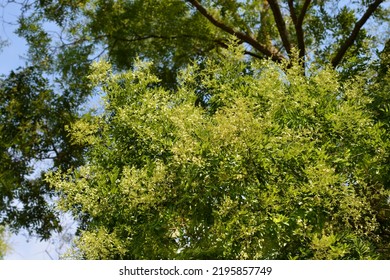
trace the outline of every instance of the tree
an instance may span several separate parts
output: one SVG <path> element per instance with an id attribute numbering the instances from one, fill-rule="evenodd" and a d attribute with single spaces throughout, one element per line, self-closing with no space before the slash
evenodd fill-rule
<path id="1" fill-rule="evenodd" d="M 105 102 L 104 114 L 79 120 L 69 129 L 74 142 L 88 146 L 86 164 L 77 169 L 53 173 L 48 178 L 48 182 L 63 194 L 59 205 L 64 210 L 69 210 L 82 221 L 75 257 L 90 259 L 349 259 L 389 258 L 384 246 L 390 240 L 379 233 L 390 226 L 377 220 L 388 203 L 389 190 L 379 178 L 390 171 L 384 163 L 389 154 L 386 132 L 366 107 L 370 101 L 362 89 L 364 80 L 343 81 L 333 69 L 310 69 L 306 78 L 301 71 L 299 61 L 280 65 L 269 61 L 252 63 L 243 58 L 244 51 L 233 48 L 216 59 L 207 59 L 204 69 L 196 63 L 179 73 L 177 90 L 165 90 L 152 72 L 153 66 L 138 61 L 134 71 L 112 74 L 111 65 L 105 62 L 95 65 L 91 80 L 101 87 Z M 204 107 L 194 105 L 199 90 L 205 92 L 208 99 Z"/>
<path id="2" fill-rule="evenodd" d="M 27 228 L 30 232 L 34 232 L 44 239 L 50 238 L 51 231 L 60 229 L 57 212 L 49 201 L 55 194 L 43 180 L 45 169 L 39 174 L 34 167 L 38 163 L 49 161 L 53 169 L 60 168 L 66 169 L 76 166 L 82 162 L 82 147 L 70 143 L 64 126 L 78 119 L 78 113 L 74 110 L 72 97 L 64 95 L 57 95 L 48 85 L 48 81 L 43 76 L 41 70 L 34 67 L 28 67 L 11 72 L 0 84 L 0 224 L 8 225 L 11 229 L 17 231 L 22 228 Z"/>
<path id="3" fill-rule="evenodd" d="M 14 221 L 17 229 L 21 224 L 27 226 L 32 220 L 33 228 L 39 227 L 47 229 L 40 233 L 47 237 L 56 220 L 44 197 L 53 194 L 41 180 L 27 180 L 25 175 L 32 172 L 27 168 L 32 161 L 42 159 L 42 154 L 51 151 L 49 157 L 54 160 L 53 171 L 62 166 L 64 171 L 69 167 L 77 168 L 82 162 L 84 148 L 71 146 L 64 127 L 78 118 L 80 108 L 94 92 L 87 78 L 91 64 L 99 57 L 106 55 L 112 64 L 114 72 L 134 69 L 133 59 L 138 56 L 144 61 L 154 61 L 149 70 L 159 78 L 159 84 L 168 90 L 174 90 L 178 85 L 177 73 L 186 68 L 191 61 L 197 61 L 200 68 L 205 67 L 206 58 L 218 58 L 218 54 L 229 46 L 232 40 L 243 46 L 246 59 L 255 61 L 267 59 L 292 66 L 294 55 L 299 57 L 302 72 L 306 73 L 314 64 L 321 68 L 329 63 L 343 74 L 343 78 L 347 79 L 366 70 L 367 64 L 384 42 L 387 32 L 375 32 L 379 27 L 386 31 L 389 21 L 389 10 L 383 0 L 367 1 L 289 1 L 179 0 L 147 1 L 142 0 L 96 1 L 42 0 L 38 1 L 22 1 L 23 14 L 19 20 L 18 34 L 26 39 L 30 48 L 28 53 L 29 65 L 39 72 L 57 103 L 43 112 L 39 110 L 33 110 L 36 117 L 45 119 L 49 115 L 54 116 L 63 107 L 66 112 L 64 119 L 58 122 L 53 130 L 31 131 L 33 136 L 44 135 L 44 139 L 55 139 L 54 144 L 62 147 L 57 152 L 49 147 L 35 148 L 36 142 L 24 143 L 29 150 L 29 156 L 24 155 L 23 163 L 19 163 L 16 155 L 11 160 L 8 154 L 14 137 L 3 145 L 3 156 L 8 158 L 8 164 L 19 164 L 20 169 L 16 169 L 1 194 L 3 203 L 0 210 L 9 221 Z M 26 207 L 34 218 L 13 213 L 20 208 L 11 208 L 11 201 L 22 194 L 26 205 L 33 203 L 39 211 Z M 208 92 L 198 89 L 196 103 L 207 108 Z M 22 98 L 22 102 L 29 102 L 29 98 Z M 4 169 L 8 175 L 9 166 Z"/>

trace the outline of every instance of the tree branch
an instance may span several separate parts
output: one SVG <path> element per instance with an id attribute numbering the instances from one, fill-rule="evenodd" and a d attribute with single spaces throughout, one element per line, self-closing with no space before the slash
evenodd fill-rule
<path id="1" fill-rule="evenodd" d="M 304 24 L 303 23 L 303 21 L 309 6 L 310 6 L 311 2 L 311 0 L 307 0 L 305 1 L 300 14 L 298 18 L 297 24 L 300 25 Z"/>
<path id="2" fill-rule="evenodd" d="M 285 22 L 278 3 L 277 0 L 267 0 L 270 6 L 273 13 L 278 30 L 284 47 L 288 54 L 292 53 L 291 52 L 291 44 L 290 42 L 288 33 Z"/>
<path id="3" fill-rule="evenodd" d="M 369 18 L 376 10 L 379 6 L 385 0 L 376 0 L 376 1 L 368 6 L 368 8 L 362 17 L 358 22 L 356 22 L 355 26 L 350 35 L 340 47 L 337 52 L 334 56 L 331 61 L 333 67 L 335 67 L 340 63 L 348 49 L 352 46 L 356 39 L 360 30 Z"/>
<path id="4" fill-rule="evenodd" d="M 281 61 L 285 59 L 285 58 L 279 51 L 274 48 L 269 49 L 268 47 L 264 45 L 259 43 L 259 42 L 249 35 L 235 30 L 229 26 L 213 17 L 197 0 L 185 0 L 188 2 L 194 7 L 207 19 L 215 26 L 228 33 L 234 36 L 244 42 L 250 45 L 255 49 L 261 53 L 275 61 Z"/>
<path id="5" fill-rule="evenodd" d="M 288 0 L 289 9 L 290 11 L 290 15 L 295 26 L 296 25 L 298 21 L 298 17 L 297 19 L 295 8 L 294 5 L 293 0 Z"/>
<path id="6" fill-rule="evenodd" d="M 303 59 L 304 59 L 306 51 L 305 48 L 304 34 L 302 26 L 304 18 L 306 14 L 308 8 L 311 2 L 311 0 L 306 0 L 303 5 L 303 6 L 298 18 L 297 16 L 293 1 L 294 0 L 289 0 L 288 3 L 291 17 L 295 27 L 298 46 L 299 52 L 299 57 Z"/>

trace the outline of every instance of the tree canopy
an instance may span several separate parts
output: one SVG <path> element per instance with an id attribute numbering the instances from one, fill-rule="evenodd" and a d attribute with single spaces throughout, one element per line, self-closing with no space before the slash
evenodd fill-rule
<path id="1" fill-rule="evenodd" d="M 388 257 L 386 250 L 388 225 L 380 221 L 388 219 L 388 202 L 389 190 L 382 180 L 388 174 L 389 166 L 384 164 L 389 156 L 387 133 L 374 119 L 367 109 L 370 100 L 362 89 L 364 80 L 341 81 L 338 74 L 332 69 L 311 69 L 309 78 L 302 75 L 298 62 L 281 66 L 272 62 L 248 63 L 238 52 L 230 51 L 215 60 L 208 60 L 202 70 L 197 63 L 180 72 L 177 90 L 169 91 L 160 86 L 158 78 L 150 72 L 151 65 L 136 64 L 136 70 L 112 75 L 111 66 L 105 62 L 96 65 L 91 80 L 100 84 L 105 102 L 104 114 L 76 122 L 70 129 L 73 141 L 87 146 L 86 164 L 77 169 L 54 173 L 47 178 L 50 184 L 62 192 L 60 204 L 63 210 L 70 210 L 82 221 L 77 256 L 89 259 L 285 259 L 289 258 L 348 259 L 360 259 Z M 205 107 L 195 106 L 196 91 L 207 91 L 209 98 Z"/>
<path id="2" fill-rule="evenodd" d="M 34 60 L 62 71 L 64 80 L 72 76 L 77 82 L 79 77 L 95 57 L 104 53 L 108 55 L 115 68 L 125 70 L 132 67 L 133 59 L 137 56 L 154 62 L 154 70 L 166 85 L 174 86 L 176 71 L 192 60 L 200 60 L 227 46 L 229 41 L 234 38 L 245 47 L 245 53 L 249 58 L 258 59 L 270 58 L 275 61 L 290 61 L 297 50 L 302 62 L 331 63 L 333 67 L 345 68 L 349 71 L 363 67 L 384 44 L 385 39 L 389 37 L 389 7 L 384 5 L 385 0 L 365 1 L 324 1 L 302 0 L 298 1 L 230 0 L 167 0 L 161 1 L 129 0 L 94 0 L 67 1 L 43 0 L 25 4 L 27 11 L 20 19 L 20 34 L 28 40 L 31 46 L 31 56 Z M 54 22 L 61 28 L 54 37 L 42 27 L 47 22 Z"/>
<path id="3" fill-rule="evenodd" d="M 23 2 L 18 34 L 26 39 L 29 46 L 27 66 L 2 77 L 0 89 L 0 223 L 8 223 L 15 229 L 26 227 L 48 239 L 51 231 L 60 228 L 56 211 L 47 200 L 59 196 L 63 210 L 71 210 L 80 223 L 79 253 L 86 258 L 388 258 L 389 219 L 388 198 L 390 156 L 387 136 L 389 132 L 389 7 L 384 0 L 363 1 L 179 0 L 150 1 L 146 0 L 42 0 Z M 81 109 L 97 94 L 106 100 L 100 114 Z M 45 181 L 46 172 L 36 175 L 35 163 L 50 159 L 52 175 Z M 93 64 L 101 58 L 108 63 Z"/>

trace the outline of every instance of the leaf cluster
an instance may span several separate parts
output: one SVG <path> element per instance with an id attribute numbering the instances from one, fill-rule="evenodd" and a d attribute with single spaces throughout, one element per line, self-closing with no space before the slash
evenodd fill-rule
<path id="1" fill-rule="evenodd" d="M 271 62 L 251 63 L 243 58 L 242 49 L 231 48 L 217 59 L 207 59 L 204 69 L 195 64 L 184 69 L 178 78 L 179 86 L 172 92 L 161 87 L 149 64 L 137 62 L 135 70 L 117 74 L 109 74 L 109 64 L 101 63 L 91 78 L 100 82 L 105 100 L 105 111 L 101 116 L 89 117 L 75 123 L 70 130 L 74 141 L 88 145 L 86 164 L 77 169 L 53 173 L 46 180 L 62 194 L 59 206 L 64 210 L 69 210 L 81 220 L 76 257 L 90 259 L 353 259 L 389 258 L 383 247 L 389 239 L 381 232 L 388 230 L 387 217 L 382 214 L 387 208 L 389 191 L 382 178 L 389 171 L 385 164 L 389 151 L 384 129 L 376 122 L 367 107 L 370 101 L 361 89 L 363 81 L 342 81 L 333 69 L 312 70 L 309 76 L 303 76 L 298 63 L 281 66 Z M 202 107 L 197 102 L 199 96 L 203 97 Z"/>

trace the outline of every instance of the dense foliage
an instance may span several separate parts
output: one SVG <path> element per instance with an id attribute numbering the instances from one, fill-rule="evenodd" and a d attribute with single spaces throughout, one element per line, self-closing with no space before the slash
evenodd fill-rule
<path id="1" fill-rule="evenodd" d="M 62 193 L 60 205 L 63 210 L 71 210 L 82 222 L 76 257 L 92 259 L 334 259 L 388 258 L 388 251 L 384 251 L 389 237 L 381 233 L 390 229 L 380 220 L 388 220 L 389 190 L 382 180 L 389 173 L 389 166 L 384 164 L 389 155 L 389 143 L 386 132 L 367 109 L 370 99 L 366 97 L 364 81 L 356 79 L 340 83 L 338 73 L 330 69 L 311 69 L 308 77 L 302 76 L 298 62 L 286 67 L 269 62 L 249 63 L 235 50 L 215 59 L 207 60 L 205 69 L 200 69 L 196 63 L 180 73 L 177 91 L 169 91 L 158 85 L 158 78 L 150 73 L 150 65 L 138 63 L 135 70 L 118 74 L 110 74 L 111 66 L 104 62 L 97 65 L 91 79 L 101 86 L 105 102 L 104 114 L 76 122 L 70 130 L 74 142 L 89 146 L 85 165 L 79 168 L 52 174 L 47 180 Z M 198 90 L 208 94 L 203 107 L 196 104 Z"/>
<path id="2" fill-rule="evenodd" d="M 73 122 L 79 117 L 72 105 L 72 97 L 57 94 L 48 86 L 47 79 L 43 78 L 40 70 L 34 67 L 27 67 L 10 73 L 8 77 L 3 78 L 0 82 L 0 224 L 6 224 L 16 230 L 27 226 L 30 232 L 34 232 L 43 238 L 48 238 L 51 231 L 59 229 L 57 212 L 49 202 L 54 193 L 43 180 L 44 172 L 40 173 L 35 168 L 38 162 L 41 166 L 48 162 L 56 168 L 60 167 L 66 169 L 76 165 L 82 161 L 81 157 L 82 147 L 69 143 L 65 125 Z"/>
<path id="3" fill-rule="evenodd" d="M 0 78 L 0 224 L 7 224 L 11 230 L 26 228 L 48 239 L 52 231 L 60 229 L 57 210 L 53 208 L 53 198 L 62 197 L 63 209 L 72 210 L 80 224 L 80 252 L 83 258 L 353 258 L 388 257 L 389 213 L 386 198 L 390 182 L 390 160 L 387 136 L 390 132 L 389 61 L 389 5 L 383 0 L 364 1 L 268 0 L 49 0 L 21 2 L 18 33 L 29 45 L 27 66 Z M 84 108 L 95 94 L 104 96 L 106 103 L 97 116 Z M 230 58 L 226 53 L 232 42 L 242 48 Z M 47 169 L 54 172 L 50 180 L 52 190 L 44 180 Z M 111 66 L 92 66 L 102 56 Z M 100 246 L 98 240 L 104 243 L 106 237 L 113 242 Z"/>

